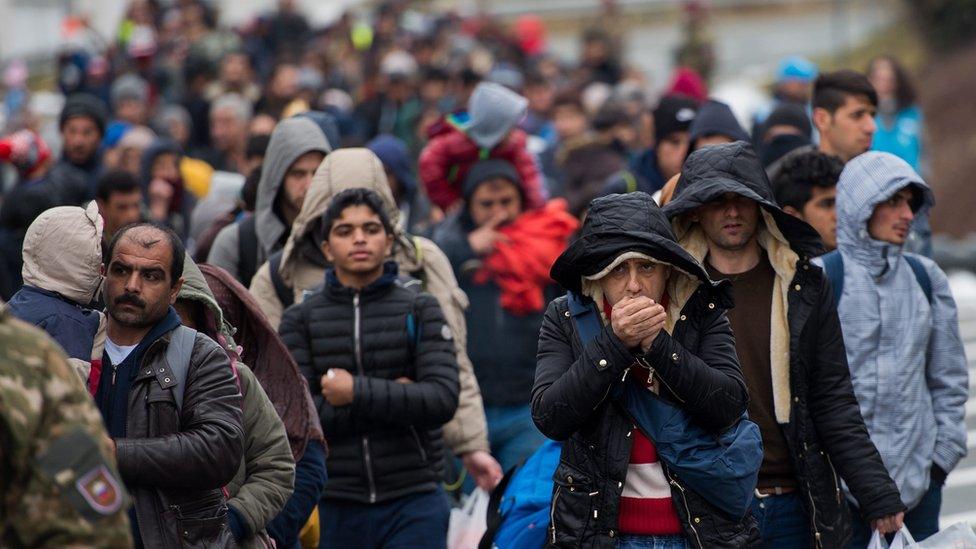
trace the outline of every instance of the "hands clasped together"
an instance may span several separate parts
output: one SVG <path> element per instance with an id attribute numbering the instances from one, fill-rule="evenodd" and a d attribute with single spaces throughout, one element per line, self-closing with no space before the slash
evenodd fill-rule
<path id="1" fill-rule="evenodd" d="M 664 307 L 652 299 L 644 296 L 628 297 L 623 298 L 614 305 L 611 315 L 611 324 L 614 334 L 629 348 L 633 349 L 639 347 L 644 353 L 649 350 L 654 340 L 663 328 L 667 317 Z"/>

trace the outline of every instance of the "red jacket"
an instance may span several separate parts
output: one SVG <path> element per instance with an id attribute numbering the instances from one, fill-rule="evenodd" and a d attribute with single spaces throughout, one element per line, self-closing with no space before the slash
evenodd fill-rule
<path id="1" fill-rule="evenodd" d="M 471 166 L 477 161 L 489 158 L 505 160 L 513 164 L 522 180 L 527 209 L 535 209 L 544 205 L 543 182 L 533 157 L 527 148 L 527 137 L 524 131 L 514 128 L 504 140 L 489 151 L 482 151 L 464 132 L 448 123 L 436 125 L 430 140 L 421 153 L 419 161 L 419 174 L 432 203 L 446 211 L 462 198 L 462 185 Z"/>

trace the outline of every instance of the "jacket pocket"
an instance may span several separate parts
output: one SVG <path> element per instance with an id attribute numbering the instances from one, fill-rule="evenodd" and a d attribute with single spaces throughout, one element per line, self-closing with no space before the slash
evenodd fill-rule
<path id="1" fill-rule="evenodd" d="M 164 513 L 165 520 L 174 526 L 181 547 L 185 549 L 220 548 L 237 547 L 228 523 L 228 509 L 221 494 L 204 498 L 200 500 L 173 505 Z"/>
<path id="2" fill-rule="evenodd" d="M 176 407 L 176 403 L 170 391 L 158 388 L 150 387 L 146 399 L 148 422 L 148 437 L 155 437 L 180 432 L 180 424 L 179 411 Z M 155 380 L 151 380 L 152 384 L 155 384 Z"/>
<path id="3" fill-rule="evenodd" d="M 421 438 L 417 430 L 414 426 L 410 426 L 410 431 L 414 441 L 416 445 L 421 459 L 423 463 L 428 463 L 428 456 L 427 451 L 424 446 Z"/>
<path id="4" fill-rule="evenodd" d="M 550 512 L 550 526 L 548 542 L 552 545 L 563 547 L 579 547 L 586 536 L 591 518 L 597 518 L 593 513 L 600 513 L 593 505 L 593 498 L 599 493 L 594 491 L 591 477 L 565 461 L 560 461 L 553 476 L 554 489 Z"/>

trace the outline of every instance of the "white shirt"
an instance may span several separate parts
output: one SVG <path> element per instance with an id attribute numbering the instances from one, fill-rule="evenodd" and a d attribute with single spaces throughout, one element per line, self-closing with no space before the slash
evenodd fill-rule
<path id="1" fill-rule="evenodd" d="M 106 337 L 105 347 L 105 351 L 108 355 L 113 365 L 120 365 L 125 359 L 138 345 L 138 344 L 127 346 L 122 346 L 113 342 L 110 338 Z"/>

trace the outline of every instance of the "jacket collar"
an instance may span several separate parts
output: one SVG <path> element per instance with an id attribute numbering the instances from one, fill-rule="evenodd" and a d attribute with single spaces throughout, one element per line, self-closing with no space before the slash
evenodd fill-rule
<path id="1" fill-rule="evenodd" d="M 357 293 L 364 297 L 370 297 L 383 292 L 395 284 L 398 276 L 398 267 L 396 262 L 392 261 L 386 261 L 383 266 L 383 273 L 378 279 L 359 291 L 343 286 L 335 274 L 335 269 L 331 267 L 326 270 L 325 281 L 325 290 L 329 296 L 345 300 L 349 300 Z"/>
<path id="2" fill-rule="evenodd" d="M 147 372 L 144 368 L 140 368 L 144 361 L 144 358 L 152 354 L 150 351 L 155 351 L 157 341 L 169 341 L 169 333 L 181 325 L 181 321 L 175 309 L 171 306 L 168 310 L 167 315 L 157 323 L 143 339 L 133 351 L 131 356 L 136 362 L 137 368 L 133 368 L 133 375 L 136 380 L 142 379 L 148 377 L 152 377 L 153 373 L 151 369 Z"/>

